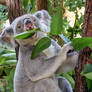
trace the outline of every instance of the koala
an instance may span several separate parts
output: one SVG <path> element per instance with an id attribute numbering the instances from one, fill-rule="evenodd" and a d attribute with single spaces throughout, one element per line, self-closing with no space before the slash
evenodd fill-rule
<path id="1" fill-rule="evenodd" d="M 34 14 L 26 14 L 15 19 L 11 25 L 3 30 L 0 36 L 0 41 L 2 44 L 6 43 L 10 44 L 14 47 L 16 47 L 16 41 L 19 45 L 19 52 L 18 61 L 15 72 L 14 79 L 14 92 L 73 92 L 70 84 L 62 77 L 57 78 L 56 74 L 66 72 L 74 68 L 77 63 L 78 59 L 78 54 L 74 49 L 71 44 L 72 43 L 65 44 L 62 48 L 53 40 L 51 40 L 51 46 L 44 51 L 39 54 L 38 56 L 33 59 L 29 58 L 31 57 L 32 50 L 36 44 L 42 37 L 46 36 L 46 32 L 48 32 L 50 28 L 50 19 L 51 19 L 47 11 L 43 10 L 39 11 Z M 38 26 L 40 29 L 40 30 L 36 32 L 33 36 L 27 39 L 15 39 L 12 37 L 23 32 L 27 31 L 31 29 L 37 28 Z M 51 57 L 48 57 L 48 52 L 52 53 Z"/>

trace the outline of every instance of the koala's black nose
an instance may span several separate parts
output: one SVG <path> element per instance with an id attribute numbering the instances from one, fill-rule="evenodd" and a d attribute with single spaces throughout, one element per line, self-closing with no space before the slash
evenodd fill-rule
<path id="1" fill-rule="evenodd" d="M 25 25 L 30 24 L 28 23 L 32 24 L 31 20 L 27 19 L 25 19 L 24 22 Z"/>

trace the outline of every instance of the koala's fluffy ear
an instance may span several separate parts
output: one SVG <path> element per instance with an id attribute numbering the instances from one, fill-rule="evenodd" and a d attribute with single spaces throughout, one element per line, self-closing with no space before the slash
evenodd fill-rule
<path id="1" fill-rule="evenodd" d="M 15 44 L 15 42 L 13 38 L 12 38 L 14 34 L 13 32 L 13 28 L 10 26 L 6 28 L 2 30 L 2 31 L 0 35 L 0 42 L 2 45 L 7 47 L 8 46 L 14 46 Z"/>
<path id="2" fill-rule="evenodd" d="M 34 15 L 39 19 L 46 23 L 46 24 L 50 23 L 51 19 L 51 18 L 49 14 L 46 10 L 40 10 L 42 11 L 37 11 Z"/>
<path id="3" fill-rule="evenodd" d="M 37 11 L 35 14 L 36 17 L 40 19 L 42 18 L 49 19 L 50 21 L 51 18 L 49 14 L 46 10 L 39 10 L 41 11 Z"/>

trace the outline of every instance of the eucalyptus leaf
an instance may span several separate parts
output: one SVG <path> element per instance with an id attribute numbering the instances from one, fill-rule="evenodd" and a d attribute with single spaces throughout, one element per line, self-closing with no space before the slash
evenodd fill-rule
<path id="1" fill-rule="evenodd" d="M 31 59 L 35 58 L 39 53 L 47 48 L 51 45 L 51 41 L 50 38 L 46 37 L 44 37 L 40 39 L 34 48 L 32 52 Z"/>
<path id="2" fill-rule="evenodd" d="M 25 10 L 27 8 L 28 2 L 30 0 L 22 0 L 22 2 L 24 6 Z"/>
<path id="3" fill-rule="evenodd" d="M 92 80 L 92 72 L 82 75 L 89 79 Z"/>
<path id="4" fill-rule="evenodd" d="M 92 46 L 92 37 L 86 37 L 84 38 L 76 38 L 72 40 L 72 44 L 76 51 L 77 50 L 81 50 L 86 47 L 88 46 Z"/>
<path id="5" fill-rule="evenodd" d="M 91 92 L 92 88 L 92 80 L 91 80 L 87 78 L 86 79 L 86 80 L 89 92 Z"/>
<path id="6" fill-rule="evenodd" d="M 7 54 L 3 54 L 2 56 L 8 58 L 16 58 L 16 53 L 5 53 Z"/>
<path id="7" fill-rule="evenodd" d="M 35 28 L 35 29 L 24 32 L 19 34 L 13 37 L 16 39 L 26 39 L 33 36 L 35 33 L 35 32 L 40 31 L 40 28 Z"/>
<path id="8" fill-rule="evenodd" d="M 6 64 L 10 64 L 11 66 L 15 65 L 14 66 L 18 63 L 17 62 L 16 60 L 8 60 L 4 63 Z"/>
<path id="9" fill-rule="evenodd" d="M 83 75 L 87 73 L 92 72 L 92 64 L 86 64 L 84 67 L 84 68 L 81 74 Z"/>
<path id="10" fill-rule="evenodd" d="M 53 35 L 57 35 L 61 33 L 63 30 L 63 24 L 62 11 L 62 5 L 59 9 L 58 7 L 56 14 L 53 15 L 51 22 L 51 32 Z"/>
<path id="11" fill-rule="evenodd" d="M 84 76 L 89 79 L 92 80 L 92 64 L 86 64 L 84 67 L 83 71 L 81 73 L 82 76 Z"/>

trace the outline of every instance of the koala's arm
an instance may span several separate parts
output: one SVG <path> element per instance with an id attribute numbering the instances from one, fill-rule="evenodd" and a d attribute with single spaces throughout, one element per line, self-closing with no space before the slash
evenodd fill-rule
<path id="1" fill-rule="evenodd" d="M 29 71 L 32 69 L 31 66 L 27 65 L 27 67 L 26 71 L 27 75 L 31 80 L 35 82 L 36 81 L 46 78 L 51 77 L 56 71 L 64 61 L 65 56 L 60 56 L 62 57 L 57 56 L 52 58 L 51 58 L 43 62 L 47 62 L 45 63 L 41 66 L 38 68 L 37 69 L 37 73 L 36 71 L 35 73 L 33 69 L 33 73 Z M 33 61 L 36 62 L 38 61 Z M 62 60 L 61 61 L 61 59 L 62 59 Z"/>
<path id="2" fill-rule="evenodd" d="M 26 72 L 28 77 L 33 81 L 35 82 L 36 81 L 46 78 L 51 77 L 54 73 L 55 75 L 56 70 L 60 67 L 65 60 L 67 56 L 66 54 L 69 49 L 68 47 L 64 46 L 58 54 L 58 55 L 53 57 L 46 60 L 44 58 L 42 65 L 40 65 L 40 66 L 35 63 L 38 61 L 34 61 L 35 64 L 33 65 L 37 65 L 35 67 L 37 68 L 34 69 L 32 68 L 34 68 L 32 64 L 30 63 L 29 65 L 26 61 L 24 65 L 25 69 Z M 36 71 L 34 70 L 36 69 Z"/>

